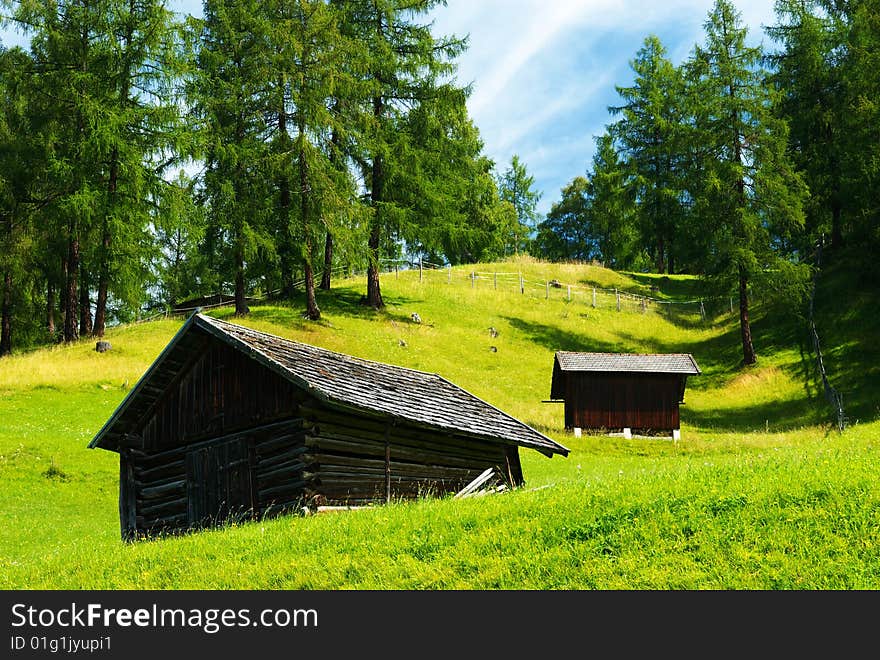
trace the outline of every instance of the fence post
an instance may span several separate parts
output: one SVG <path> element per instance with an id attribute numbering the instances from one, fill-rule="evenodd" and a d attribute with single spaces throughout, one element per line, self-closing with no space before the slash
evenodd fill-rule
<path id="1" fill-rule="evenodd" d="M 700 300 L 700 308 L 701 320 L 705 321 L 705 312 L 704 305 L 702 300 Z"/>
<path id="2" fill-rule="evenodd" d="M 471 276 L 472 284 L 472 288 L 475 288 L 475 281 L 476 277 L 475 272 L 472 271 Z"/>
<path id="3" fill-rule="evenodd" d="M 616 301 L 617 311 L 619 312 L 621 311 L 621 307 L 620 294 L 617 288 L 615 288 Z"/>
<path id="4" fill-rule="evenodd" d="M 733 308 L 733 297 L 730 297 L 730 313 L 731 315 L 734 313 Z"/>
<path id="5" fill-rule="evenodd" d="M 419 257 L 419 280 L 421 283 L 422 279 L 422 259 L 423 258 Z"/>
<path id="6" fill-rule="evenodd" d="M 568 302 L 571 302 L 571 287 L 569 284 L 567 287 L 567 296 Z"/>
<path id="7" fill-rule="evenodd" d="M 597 304 L 596 289 L 594 286 L 592 289 L 592 308 L 596 308 Z"/>
<path id="8" fill-rule="evenodd" d="M 646 299 L 647 298 L 643 297 L 641 299 L 641 309 L 642 313 L 645 313 L 646 311 Z"/>
<path id="9" fill-rule="evenodd" d="M 521 294 L 525 295 L 524 294 L 524 280 L 521 273 L 519 274 L 520 286 Z"/>
<path id="10" fill-rule="evenodd" d="M 394 270 L 396 278 L 397 277 L 399 277 L 398 266 L 397 262 L 395 260 L 394 266 Z"/>

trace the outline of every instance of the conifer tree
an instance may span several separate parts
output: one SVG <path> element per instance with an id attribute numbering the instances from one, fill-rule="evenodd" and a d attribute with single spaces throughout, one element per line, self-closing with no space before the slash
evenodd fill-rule
<path id="1" fill-rule="evenodd" d="M 303 266 L 306 296 L 306 316 L 313 321 L 321 317 L 315 293 L 314 263 L 317 239 L 328 234 L 328 220 L 339 215 L 344 207 L 354 203 L 354 186 L 348 171 L 338 166 L 343 155 L 337 151 L 345 127 L 339 123 L 340 115 L 333 110 L 337 92 L 346 93 L 353 83 L 346 72 L 359 52 L 339 31 L 339 20 L 334 7 L 321 0 L 298 0 L 292 3 L 284 2 L 273 8 L 273 29 L 271 39 L 278 54 L 276 67 L 277 74 L 283 82 L 278 125 L 279 147 L 276 152 L 281 184 L 281 204 L 286 216 L 296 218 L 296 232 L 301 238 L 298 253 Z M 291 199 L 293 208 L 283 208 Z M 290 96 L 284 99 L 285 89 Z"/>
<path id="2" fill-rule="evenodd" d="M 808 192 L 787 153 L 787 126 L 773 114 L 773 98 L 763 69 L 761 49 L 746 45 L 747 30 L 730 0 L 717 0 L 705 23 L 705 44 L 697 46 L 689 64 L 690 76 L 694 85 L 696 141 L 700 154 L 700 171 L 692 173 L 697 213 L 708 241 L 705 255 L 707 273 L 726 286 L 736 287 L 738 291 L 743 365 L 751 365 L 757 361 L 751 330 L 749 307 L 751 283 L 761 281 L 768 287 L 796 284 L 802 280 L 803 270 L 787 251 L 804 222 L 803 208 Z"/>
<path id="3" fill-rule="evenodd" d="M 684 213 L 683 202 L 683 130 L 686 119 L 686 106 L 683 93 L 684 83 L 679 71 L 666 56 L 666 51 L 658 37 L 652 35 L 647 37 L 631 64 L 635 77 L 632 86 L 616 88 L 624 104 L 610 108 L 612 114 L 621 116 L 612 129 L 629 174 L 627 180 L 639 219 L 640 231 L 653 255 L 656 273 L 673 272 L 675 249 Z"/>
<path id="4" fill-rule="evenodd" d="M 808 0 L 778 0 L 776 10 L 780 23 L 766 30 L 782 47 L 767 58 L 774 67 L 771 79 L 777 90 L 777 110 L 789 127 L 789 151 L 796 167 L 802 172 L 811 194 L 805 210 L 805 251 L 809 252 L 813 243 L 822 235 L 828 235 L 832 246 L 839 247 L 843 241 L 842 228 L 845 202 L 842 164 L 845 146 L 844 133 L 846 127 L 841 58 L 834 55 L 839 46 L 840 30 L 835 28 L 836 21 L 828 15 L 822 15 L 821 2 Z"/>
<path id="5" fill-rule="evenodd" d="M 264 176 L 269 148 L 264 140 L 265 124 L 265 99 L 271 67 L 271 51 L 269 47 L 269 26 L 261 11 L 262 3 L 255 0 L 209 0 L 204 3 L 203 18 L 192 23 L 197 27 L 198 41 L 194 73 L 188 85 L 188 96 L 197 128 L 198 155 L 204 160 L 203 193 L 208 215 L 205 249 L 211 253 L 212 268 L 222 273 L 221 278 L 232 279 L 236 316 L 243 316 L 249 312 L 246 300 L 248 285 L 247 265 L 260 249 L 274 246 L 267 232 L 269 188 Z"/>
<path id="6" fill-rule="evenodd" d="M 517 254 L 521 251 L 527 252 L 532 233 L 536 228 L 538 220 L 537 204 L 542 194 L 534 189 L 535 177 L 529 174 L 526 166 L 521 160 L 518 155 L 514 154 L 508 167 L 500 176 L 498 180 L 499 193 L 501 200 L 511 203 L 516 210 L 517 222 L 513 228 L 513 235 L 508 238 L 512 254 Z"/>
<path id="7" fill-rule="evenodd" d="M 364 46 L 369 57 L 363 78 L 368 86 L 365 102 L 360 105 L 365 129 L 359 147 L 359 159 L 367 191 L 371 216 L 369 221 L 367 287 L 367 304 L 377 309 L 384 307 L 379 280 L 381 249 L 408 210 L 393 199 L 394 192 L 389 183 L 391 176 L 399 178 L 405 174 L 396 170 L 394 146 L 403 117 L 412 105 L 435 96 L 438 86 L 454 69 L 454 59 L 465 47 L 465 41 L 454 37 L 434 37 L 431 23 L 425 19 L 426 14 L 443 2 L 439 0 L 338 0 L 337 5 L 343 12 L 344 30 Z"/>

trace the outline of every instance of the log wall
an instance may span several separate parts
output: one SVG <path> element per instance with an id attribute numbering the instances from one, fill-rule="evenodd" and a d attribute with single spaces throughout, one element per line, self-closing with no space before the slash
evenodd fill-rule
<path id="1" fill-rule="evenodd" d="M 359 505 L 396 499 L 407 499 L 425 496 L 439 496 L 457 492 L 489 467 L 497 466 L 502 474 L 508 475 L 512 485 L 521 485 L 522 478 L 518 449 L 494 442 L 405 425 L 394 425 L 387 421 L 357 418 L 329 409 L 304 405 L 301 411 L 312 427 L 306 438 L 309 456 L 316 466 L 317 479 L 314 486 L 317 504 Z"/>
<path id="2" fill-rule="evenodd" d="M 120 489 L 119 506 L 122 537 L 127 540 L 206 527 L 237 519 L 268 516 L 322 504 L 359 505 L 457 492 L 489 467 L 496 466 L 512 486 L 523 483 L 517 446 L 377 418 L 358 411 L 341 411 L 321 402 L 237 350 L 213 339 L 191 358 L 187 367 L 170 379 L 157 404 L 145 412 L 134 433 L 126 435 L 120 449 Z"/>
<path id="3" fill-rule="evenodd" d="M 309 483 L 314 477 L 305 458 L 306 429 L 301 417 L 287 420 L 193 444 L 157 451 L 126 450 L 120 453 L 120 515 L 123 539 L 170 533 L 218 524 L 234 519 L 274 515 L 300 506 Z"/>

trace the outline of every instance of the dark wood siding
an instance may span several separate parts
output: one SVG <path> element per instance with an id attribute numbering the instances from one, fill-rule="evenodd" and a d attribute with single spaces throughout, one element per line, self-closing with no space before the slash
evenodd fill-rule
<path id="1" fill-rule="evenodd" d="M 253 490 L 251 457 L 248 446 L 248 440 L 244 438 L 235 438 L 228 441 L 197 448 L 187 452 L 185 460 L 186 470 L 187 519 L 190 527 L 202 527 L 250 517 L 255 513 L 256 499 Z"/>
<path id="2" fill-rule="evenodd" d="M 134 532 L 141 535 L 184 530 L 226 520 L 232 516 L 273 515 L 300 506 L 304 496 L 307 465 L 303 462 L 305 431 L 301 417 L 287 420 L 189 445 L 185 445 L 156 452 L 131 451 L 133 489 L 125 492 L 134 494 Z M 120 512 L 122 516 L 122 490 Z"/>
<path id="3" fill-rule="evenodd" d="M 515 485 L 522 484 L 522 474 L 516 446 L 509 448 L 496 442 L 471 438 L 410 426 L 392 425 L 386 421 L 354 417 L 321 407 L 304 408 L 304 415 L 314 424 L 306 440 L 309 456 L 316 463 L 318 478 L 314 486 L 314 495 L 319 503 L 336 504 L 362 504 L 384 501 L 389 494 L 392 499 L 447 494 L 457 492 L 489 467 L 496 466 L 502 474 L 511 473 Z"/>
<path id="4" fill-rule="evenodd" d="M 141 424 L 144 447 L 156 451 L 232 432 L 237 429 L 260 425 L 289 416 L 302 396 L 299 390 L 289 382 L 265 368 L 244 353 L 213 339 L 184 372 L 173 380 L 156 406 L 146 414 Z"/>
<path id="5" fill-rule="evenodd" d="M 391 421 L 362 411 L 335 408 L 311 396 L 240 351 L 212 339 L 187 361 L 188 367 L 169 381 L 157 404 L 143 413 L 141 424 L 125 439 L 131 445 L 120 452 L 120 517 L 123 539 L 202 528 L 241 518 L 270 516 L 316 504 L 362 504 L 457 492 L 489 467 L 496 467 L 514 486 L 523 483 L 518 447 L 487 439 Z"/>
<path id="6" fill-rule="evenodd" d="M 579 427 L 589 429 L 617 429 L 628 428 L 646 431 L 664 431 L 680 428 L 679 403 L 683 389 L 682 376 L 673 374 L 649 374 L 565 372 L 565 423 L 567 428 Z"/>

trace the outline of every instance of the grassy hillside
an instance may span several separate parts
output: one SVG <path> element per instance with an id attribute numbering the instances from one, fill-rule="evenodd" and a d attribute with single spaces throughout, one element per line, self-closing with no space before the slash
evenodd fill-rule
<path id="1" fill-rule="evenodd" d="M 726 300 L 704 300 L 705 320 L 700 316 L 700 282 L 686 277 L 631 276 L 597 268 L 521 261 L 440 271 L 389 273 L 381 280 L 388 309 L 379 313 L 361 306 L 362 279 L 339 281 L 318 299 L 325 318 L 317 324 L 302 320 L 299 306 L 260 305 L 241 324 L 364 357 L 438 373 L 547 434 L 573 450 L 567 459 L 521 450 L 526 486 L 515 492 L 465 500 L 427 500 L 307 517 L 290 517 L 125 546 L 118 538 L 117 455 L 85 446 L 180 326 L 179 318 L 115 328 L 107 336 L 114 350 L 98 355 L 89 341 L 0 360 L 0 588 L 87 588 L 558 589 L 877 588 L 880 584 L 880 493 L 876 479 L 880 439 L 876 331 L 868 299 L 842 310 L 839 283 L 830 275 L 816 305 L 827 365 L 851 408 L 849 428 L 841 434 L 834 430 L 805 340 L 805 323 L 789 312 L 758 307 L 754 315 L 758 366 L 740 370 L 738 326 Z M 680 441 L 571 436 L 563 431 L 562 406 L 542 403 L 549 395 L 553 353 L 557 350 L 692 352 L 705 373 L 689 380 Z M 624 294 L 619 313 L 614 288 L 625 294 L 652 296 L 649 305 Z M 229 309 L 210 311 L 228 319 Z"/>

